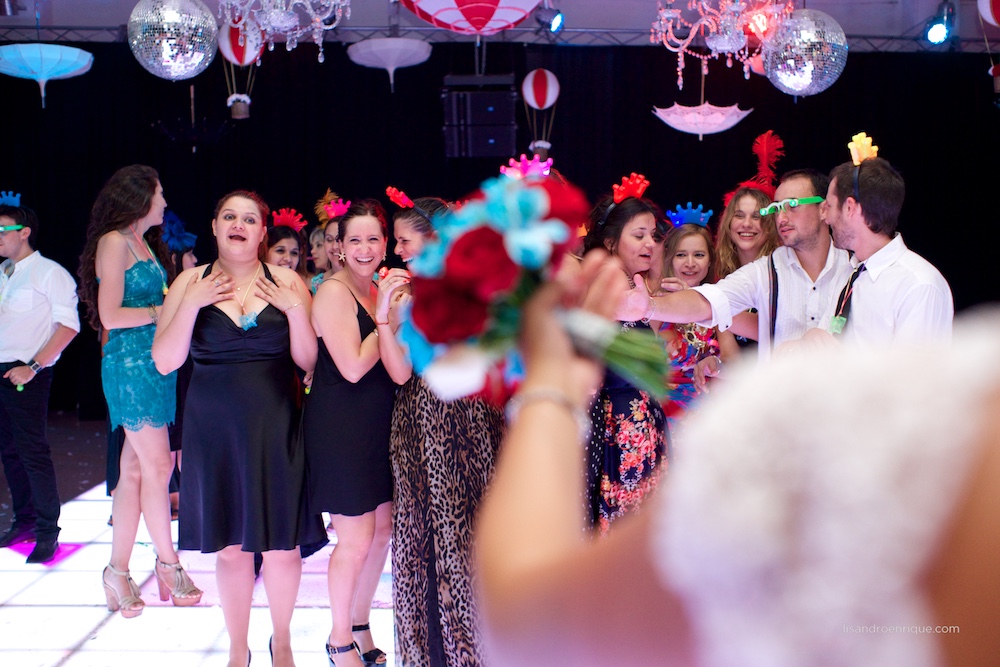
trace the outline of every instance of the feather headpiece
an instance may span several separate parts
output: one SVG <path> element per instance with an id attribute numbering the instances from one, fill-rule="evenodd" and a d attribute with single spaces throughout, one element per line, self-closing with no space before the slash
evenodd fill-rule
<path id="1" fill-rule="evenodd" d="M 316 203 L 314 207 L 314 211 L 320 223 L 320 228 L 325 227 L 329 221 L 329 217 L 326 211 L 326 206 L 336 199 L 337 199 L 338 195 L 328 188 L 325 193 Z"/>
<path id="2" fill-rule="evenodd" d="M 161 237 L 172 253 L 184 253 L 194 248 L 197 237 L 195 234 L 186 231 L 184 224 L 174 212 L 170 210 L 165 210 L 163 217 L 163 222 L 161 226 Z"/>
<path id="3" fill-rule="evenodd" d="M 758 160 L 758 170 L 755 176 L 738 184 L 733 190 L 724 196 L 724 207 L 728 205 L 737 190 L 744 187 L 755 188 L 765 193 L 770 199 L 774 198 L 776 187 L 774 182 L 776 176 L 775 167 L 778 159 L 784 155 L 784 144 L 782 139 L 769 130 L 755 138 L 752 149 Z"/>
<path id="4" fill-rule="evenodd" d="M 291 228 L 297 232 L 301 231 L 307 224 L 302 215 L 294 209 L 288 208 L 282 208 L 277 211 L 272 213 L 274 226 L 286 226 Z"/>

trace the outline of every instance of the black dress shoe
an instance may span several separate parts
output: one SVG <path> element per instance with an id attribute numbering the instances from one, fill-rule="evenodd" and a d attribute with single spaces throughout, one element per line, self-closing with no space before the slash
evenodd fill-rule
<path id="1" fill-rule="evenodd" d="M 26 559 L 26 563 L 32 564 L 37 563 L 44 563 L 53 559 L 59 546 L 57 540 L 49 540 L 39 541 L 31 553 Z"/>
<path id="2" fill-rule="evenodd" d="M 0 548 L 7 547 L 20 543 L 35 541 L 34 535 L 35 529 L 34 524 L 26 524 L 15 521 L 6 533 L 0 536 Z"/>

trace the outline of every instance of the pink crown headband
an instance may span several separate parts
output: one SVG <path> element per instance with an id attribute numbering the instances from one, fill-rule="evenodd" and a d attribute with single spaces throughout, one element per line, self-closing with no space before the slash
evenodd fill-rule
<path id="1" fill-rule="evenodd" d="M 386 188 L 386 193 L 389 197 L 391 201 L 401 208 L 409 208 L 424 218 L 431 223 L 431 216 L 423 209 L 415 204 L 412 199 L 407 196 L 404 192 L 394 187 L 390 186 Z"/>
<path id="2" fill-rule="evenodd" d="M 346 204 L 342 198 L 338 198 L 337 200 L 324 205 L 324 209 L 331 221 L 336 218 L 338 218 L 345 214 L 350 207 L 352 202 L 347 200 Z"/>
<path id="3" fill-rule="evenodd" d="M 534 155 L 530 161 L 525 154 L 521 154 L 520 158 L 517 162 L 513 157 L 509 159 L 508 166 L 500 166 L 500 173 L 512 179 L 521 179 L 531 177 L 544 177 L 549 175 L 553 162 L 552 158 L 548 158 L 543 162 L 538 155 Z"/>

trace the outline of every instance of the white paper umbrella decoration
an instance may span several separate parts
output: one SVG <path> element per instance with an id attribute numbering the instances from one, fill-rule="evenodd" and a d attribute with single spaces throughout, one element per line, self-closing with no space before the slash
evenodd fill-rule
<path id="1" fill-rule="evenodd" d="M 389 38 L 374 38 L 355 43 L 348 47 L 347 52 L 352 61 L 363 66 L 386 69 L 389 75 L 391 92 L 394 92 L 394 73 L 397 68 L 416 65 L 424 62 L 429 58 L 432 48 L 430 43 L 415 39 L 391 37 Z"/>
<path id="2" fill-rule="evenodd" d="M 724 131 L 733 127 L 749 114 L 753 109 L 742 110 L 736 104 L 726 107 L 719 107 L 706 102 L 694 107 L 682 106 L 676 103 L 668 109 L 654 107 L 653 113 L 665 123 L 673 128 L 686 133 L 697 134 L 701 141 L 704 134 L 712 134 Z"/>
<path id="3" fill-rule="evenodd" d="M 77 48 L 52 44 L 31 43 L 0 45 L 0 73 L 16 77 L 35 80 L 39 84 L 42 104 L 45 109 L 45 87 L 48 80 L 69 78 L 83 74 L 90 70 L 93 62 L 93 54 Z"/>

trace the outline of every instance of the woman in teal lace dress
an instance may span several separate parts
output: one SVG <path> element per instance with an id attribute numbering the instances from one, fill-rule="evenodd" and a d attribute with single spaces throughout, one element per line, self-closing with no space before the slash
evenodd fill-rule
<path id="1" fill-rule="evenodd" d="M 161 224 L 166 204 L 156 170 L 146 166 L 134 165 L 118 170 L 99 193 L 92 209 L 86 243 L 80 259 L 80 299 L 87 305 L 91 326 L 109 331 L 102 360 L 102 380 L 112 430 L 121 424 L 126 432 L 120 460 L 120 476 L 112 502 L 113 531 L 111 559 L 102 576 L 109 609 L 129 618 L 140 615 L 144 607 L 138 588 L 129 575 L 128 567 L 141 513 L 157 554 L 155 568 L 161 601 L 170 597 L 175 606 L 195 605 L 202 596 L 182 568 L 172 542 L 168 489 L 172 468 L 167 427 L 175 417 L 175 374 L 161 375 L 154 366 L 151 354 L 152 341 L 169 277 L 163 260 L 169 256 L 157 232 L 149 235 L 157 250 L 146 239 L 147 232 Z"/>

